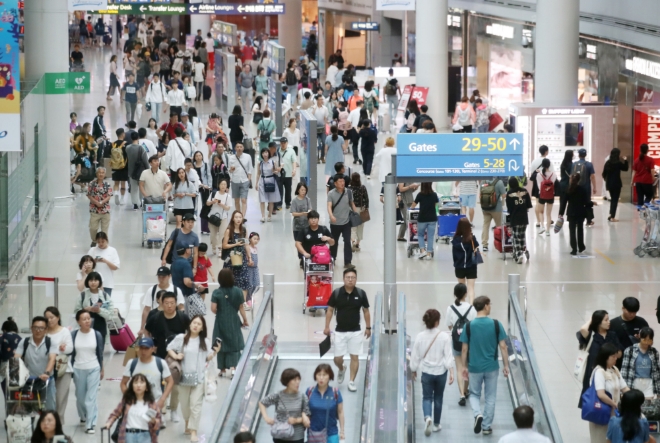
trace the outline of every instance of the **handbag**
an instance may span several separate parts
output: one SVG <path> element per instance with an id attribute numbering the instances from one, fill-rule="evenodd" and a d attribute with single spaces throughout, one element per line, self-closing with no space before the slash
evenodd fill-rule
<path id="1" fill-rule="evenodd" d="M 275 192 L 276 186 L 275 188 L 275 183 L 271 182 L 267 182 L 266 183 L 265 178 L 267 178 L 264 174 L 263 167 L 263 163 L 262 161 L 260 165 L 261 171 L 261 175 L 264 185 L 264 192 L 268 193 L 272 193 Z M 274 176 L 270 176 L 269 178 L 273 177 Z"/>
<path id="2" fill-rule="evenodd" d="M 260 112 L 258 113 L 255 112 L 253 115 L 252 123 L 257 124 L 259 124 L 263 119 L 263 113 Z"/>
<path id="3" fill-rule="evenodd" d="M 58 354 L 56 358 L 55 367 L 55 371 L 57 379 L 58 378 L 63 377 L 66 373 L 67 368 L 68 366 L 69 356 L 65 354 Z"/>
<path id="4" fill-rule="evenodd" d="M 602 402 L 598 396 L 595 386 L 595 381 L 592 379 L 590 386 L 581 397 L 582 401 L 581 418 L 584 420 L 600 425 L 607 425 L 610 420 L 612 407 Z M 611 396 L 607 391 L 605 393 L 611 398 Z"/>
<path id="5" fill-rule="evenodd" d="M 215 213 L 216 214 L 213 214 L 208 217 L 208 222 L 214 226 L 218 227 L 221 225 L 222 221 L 222 219 L 219 214 Z"/>
<path id="6" fill-rule="evenodd" d="M 582 382 L 584 378 L 588 359 L 589 357 L 589 351 L 593 341 L 594 334 L 591 332 L 591 336 L 587 345 L 584 350 L 578 350 L 578 355 L 575 363 L 574 370 L 574 375 L 579 382 Z"/>
<path id="7" fill-rule="evenodd" d="M 473 253 L 473 260 L 476 265 L 483 264 L 484 262 L 483 257 L 480 251 L 479 250 L 474 248 L 474 243 L 472 239 Z"/>
<path id="8" fill-rule="evenodd" d="M 172 358 L 168 353 L 165 358 L 167 364 L 171 374 L 174 384 L 179 384 L 182 374 L 182 369 L 181 362 Z"/>
<path id="9" fill-rule="evenodd" d="M 362 208 L 362 210 L 359 214 L 363 224 L 367 222 L 371 220 L 369 210 L 368 208 Z"/>
<path id="10" fill-rule="evenodd" d="M 271 435 L 274 439 L 278 439 L 289 440 L 294 436 L 295 431 L 293 425 L 289 424 L 288 421 L 282 422 L 276 420 L 272 426 L 271 424 Z M 304 398 L 300 401 L 302 402 L 301 409 L 303 408 L 304 404 Z M 282 402 L 282 404 L 286 410 L 286 405 Z"/>
<path id="11" fill-rule="evenodd" d="M 233 267 L 242 267 L 244 259 L 242 251 L 240 251 L 232 250 L 229 255 L 230 255 L 231 265 Z"/>
<path id="12" fill-rule="evenodd" d="M 153 109 L 152 108 L 151 102 L 146 102 L 145 107 L 146 111 L 149 112 Z"/>
<path id="13" fill-rule="evenodd" d="M 363 222 L 361 217 L 360 214 L 356 212 L 351 210 L 350 212 L 349 210 L 349 222 L 351 226 L 352 227 L 356 227 L 361 226 Z"/>
<path id="14" fill-rule="evenodd" d="M 190 319 L 191 318 L 197 315 L 206 315 L 206 306 L 204 302 L 199 294 L 193 294 L 185 298 L 185 311 Z"/>

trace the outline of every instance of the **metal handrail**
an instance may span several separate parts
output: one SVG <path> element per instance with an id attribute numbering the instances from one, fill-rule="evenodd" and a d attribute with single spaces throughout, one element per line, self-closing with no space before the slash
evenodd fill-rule
<path id="1" fill-rule="evenodd" d="M 379 371 L 379 354 L 380 338 L 383 331 L 383 316 L 382 314 L 383 292 L 377 292 L 374 304 L 374 319 L 372 327 L 372 333 L 369 344 L 369 349 L 367 365 L 365 373 L 365 386 L 362 417 L 362 425 L 360 442 L 364 443 L 375 443 L 376 419 L 378 417 L 377 410 L 378 385 Z"/>
<path id="2" fill-rule="evenodd" d="M 397 443 L 406 443 L 408 431 L 407 420 L 407 408 L 415 406 L 408 402 L 407 394 L 408 372 L 406 333 L 406 299 L 405 295 L 402 291 L 398 296 L 397 327 L 397 343 L 399 366 L 397 389 L 397 396 L 399 404 L 397 406 Z"/>

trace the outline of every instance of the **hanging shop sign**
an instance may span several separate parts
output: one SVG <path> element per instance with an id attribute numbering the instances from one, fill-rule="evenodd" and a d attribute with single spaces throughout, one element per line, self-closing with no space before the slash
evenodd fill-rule
<path id="1" fill-rule="evenodd" d="M 414 11 L 416 7 L 416 0 L 377 0 L 376 9 L 380 11 Z"/>
<path id="2" fill-rule="evenodd" d="M 371 16 L 373 11 L 373 0 L 318 0 L 318 7 L 319 9 L 340 11 L 344 13 L 355 13 L 367 16 Z"/>
<path id="3" fill-rule="evenodd" d="M 523 174 L 523 157 L 522 134 L 447 134 L 433 133 L 417 134 L 397 134 L 396 174 L 398 178 L 417 179 L 435 179 L 478 178 L 498 176 L 519 176 Z"/>
<path id="4" fill-rule="evenodd" d="M 626 59 L 625 64 L 625 68 L 636 73 L 644 75 L 656 79 L 660 79 L 660 63 L 648 60 L 638 57 L 633 57 L 633 59 Z"/>
<path id="5" fill-rule="evenodd" d="M 193 15 L 197 14 L 208 15 L 279 15 L 285 13 L 285 4 L 208 4 L 204 3 L 186 4 L 146 4 L 124 3 L 122 4 L 108 4 L 106 9 L 94 10 L 87 8 L 89 13 L 110 14 L 122 14 L 133 15 L 137 14 L 154 15 Z"/>
<path id="6" fill-rule="evenodd" d="M 486 27 L 486 33 L 495 36 L 500 37 L 503 39 L 513 39 L 514 37 L 515 27 L 494 23 Z"/>
<path id="7" fill-rule="evenodd" d="M 20 138 L 20 72 L 20 63 L 19 42 L 20 30 L 22 26 L 19 19 L 19 0 L 4 0 L 2 20 L 3 24 L 0 28 L 0 45 L 3 49 L 0 53 L 0 151 L 20 151 L 21 147 Z"/>
<path id="8" fill-rule="evenodd" d="M 660 115 L 650 115 L 635 109 L 634 114 L 634 132 L 633 155 L 633 160 L 639 158 L 641 144 L 647 144 L 649 148 L 648 156 L 652 158 L 657 166 L 660 167 Z"/>
<path id="9" fill-rule="evenodd" d="M 351 29 L 357 31 L 378 31 L 380 30 L 380 26 L 378 22 L 352 22 L 351 25 Z"/>

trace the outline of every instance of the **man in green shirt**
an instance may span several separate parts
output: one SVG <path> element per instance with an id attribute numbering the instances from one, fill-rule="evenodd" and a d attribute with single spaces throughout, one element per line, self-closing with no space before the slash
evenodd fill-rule
<path id="1" fill-rule="evenodd" d="M 499 365 L 497 351 L 498 345 L 501 351 L 503 366 L 503 375 L 508 378 L 509 370 L 508 354 L 505 340 L 507 336 L 501 323 L 488 317 L 491 311 L 491 300 L 485 296 L 480 296 L 474 300 L 473 304 L 478 316 L 464 327 L 460 337 L 462 348 L 463 378 L 469 380 L 470 395 L 469 399 L 475 419 L 473 431 L 477 434 L 483 431 L 484 436 L 492 434 L 492 425 L 495 409 Z M 482 416 L 480 403 L 482 386 L 484 386 L 485 406 Z"/>

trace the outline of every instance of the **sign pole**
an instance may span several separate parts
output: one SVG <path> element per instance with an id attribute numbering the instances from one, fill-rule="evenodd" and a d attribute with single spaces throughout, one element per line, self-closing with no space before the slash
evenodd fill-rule
<path id="1" fill-rule="evenodd" d="M 384 321 L 385 319 L 385 331 L 391 331 L 396 330 L 397 308 L 396 271 L 396 211 L 397 207 L 396 198 L 396 177 L 390 174 L 385 177 L 384 192 L 384 292 L 385 296 L 383 305 L 385 310 Z"/>

